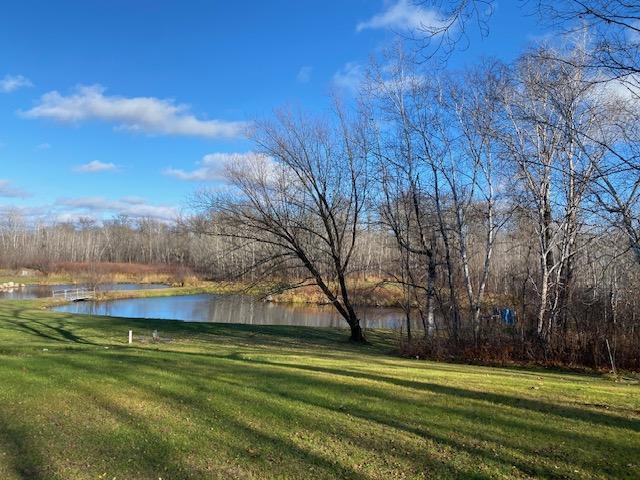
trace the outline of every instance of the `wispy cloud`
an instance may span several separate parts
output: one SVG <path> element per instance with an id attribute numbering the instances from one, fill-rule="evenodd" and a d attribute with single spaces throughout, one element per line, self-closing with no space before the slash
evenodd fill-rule
<path id="1" fill-rule="evenodd" d="M 297 74 L 296 78 L 297 82 L 304 84 L 309 83 L 311 79 L 313 68 L 314 67 L 308 66 L 304 66 L 302 67 L 301 67 Z"/>
<path id="2" fill-rule="evenodd" d="M 0 197 L 9 198 L 27 198 L 31 196 L 31 194 L 20 188 L 13 186 L 11 182 L 5 179 L 0 179 Z"/>
<path id="3" fill-rule="evenodd" d="M 93 161 L 74 167 L 73 170 L 80 173 L 96 173 L 100 172 L 113 171 L 117 170 L 117 166 L 113 163 L 108 163 L 97 160 L 93 160 Z"/>
<path id="4" fill-rule="evenodd" d="M 105 95 L 105 88 L 99 85 L 77 87 L 72 94 L 64 96 L 57 91 L 48 92 L 42 96 L 38 105 L 20 114 L 27 118 L 45 118 L 66 123 L 77 123 L 94 119 L 116 123 L 118 128 L 126 130 L 151 134 L 193 136 L 213 138 L 229 138 L 241 136 L 247 126 L 246 122 L 200 119 L 191 114 L 187 105 L 174 103 L 172 100 L 160 99 L 153 97 L 126 97 Z"/>
<path id="5" fill-rule="evenodd" d="M 204 181 L 223 180 L 225 167 L 231 163 L 239 164 L 255 157 L 256 153 L 251 152 L 243 153 L 214 153 L 206 155 L 197 164 L 197 168 L 190 171 L 170 167 L 163 170 L 163 174 L 185 181 Z"/>
<path id="6" fill-rule="evenodd" d="M 166 205 L 154 205 L 146 203 L 144 199 L 133 197 L 126 197 L 116 200 L 110 200 L 103 197 L 81 197 L 79 198 L 61 198 L 56 201 L 56 205 L 60 206 L 67 207 L 67 211 L 61 212 L 69 217 L 89 216 L 96 218 L 112 215 L 125 215 L 134 218 L 152 218 L 164 221 L 173 221 L 178 217 L 179 213 L 177 207 Z"/>
<path id="7" fill-rule="evenodd" d="M 47 150 L 51 148 L 51 145 L 48 143 L 42 143 L 35 146 L 35 150 Z"/>
<path id="8" fill-rule="evenodd" d="M 12 92 L 21 88 L 33 86 L 32 82 L 27 78 L 21 75 L 6 75 L 0 79 L 0 92 L 4 93 L 8 93 Z"/>
<path id="9" fill-rule="evenodd" d="M 22 220 L 28 222 L 48 224 L 52 222 L 69 223 L 75 223 L 82 219 L 88 218 L 92 220 L 99 220 L 92 215 L 83 214 L 79 212 L 71 212 L 52 205 L 27 206 L 23 205 L 0 205 L 0 216 L 7 218 L 17 217 Z"/>
<path id="10" fill-rule="evenodd" d="M 358 23 L 355 30 L 359 32 L 366 29 L 389 29 L 406 31 L 419 29 L 436 30 L 446 25 L 446 20 L 435 10 L 421 6 L 410 0 L 400 0 L 389 5 L 387 9 L 382 12 L 375 15 L 368 20 Z"/>
<path id="11" fill-rule="evenodd" d="M 357 90 L 362 83 L 364 76 L 364 68 L 358 62 L 349 62 L 333 75 L 333 83 L 337 88 L 353 92 Z"/>
<path id="12" fill-rule="evenodd" d="M 11 204 L 0 204 L 0 217 L 5 218 L 14 218 L 19 219 L 28 223 L 46 223 L 56 219 L 57 214 L 51 205 L 43 205 L 31 206 Z"/>

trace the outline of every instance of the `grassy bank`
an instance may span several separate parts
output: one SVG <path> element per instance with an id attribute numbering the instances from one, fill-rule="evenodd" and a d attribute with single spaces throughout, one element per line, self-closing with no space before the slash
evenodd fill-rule
<path id="1" fill-rule="evenodd" d="M 99 318 L 42 311 L 43 301 L 0 302 L 0 479 L 33 479 L 340 478 L 640 478 L 640 386 L 599 377 L 539 371 L 462 366 L 399 359 L 386 355 L 391 347 L 382 332 L 370 332 L 371 346 L 355 347 L 344 342 L 346 332 L 298 327 L 266 327 Z M 134 346 L 125 344 L 128 329 L 135 331 Z M 153 329 L 158 329 L 162 340 L 154 344 L 149 338 Z"/>
<path id="2" fill-rule="evenodd" d="M 207 282 L 200 282 L 196 285 L 180 287 L 173 287 L 143 290 L 120 290 L 100 292 L 96 293 L 98 301 L 111 300 L 127 298 L 140 298 L 161 297 L 181 295 L 191 295 L 204 293 L 219 294 L 252 293 L 238 287 L 234 284 Z"/>
<path id="3" fill-rule="evenodd" d="M 364 280 L 354 280 L 349 282 L 350 296 L 355 305 L 363 306 L 384 307 L 395 307 L 402 304 L 402 292 L 398 285 L 374 279 Z M 318 286 L 307 286 L 284 291 L 281 293 L 271 295 L 271 301 L 279 303 L 297 303 L 324 304 L 328 303 L 327 297 L 323 293 Z M 265 285 L 261 287 L 264 291 L 274 288 L 274 285 Z M 336 284 L 331 286 L 336 290 L 339 290 Z"/>

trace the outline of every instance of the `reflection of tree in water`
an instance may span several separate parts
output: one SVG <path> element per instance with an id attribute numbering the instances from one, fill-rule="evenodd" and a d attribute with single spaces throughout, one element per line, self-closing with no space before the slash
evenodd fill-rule
<path id="1" fill-rule="evenodd" d="M 14 300 L 21 299 L 30 299 L 50 297 L 52 294 L 52 287 L 40 285 L 26 285 L 28 286 L 0 291 L 0 299 Z"/>
<path id="2" fill-rule="evenodd" d="M 217 295 L 202 294 L 195 295 L 168 297 L 157 297 L 115 300 L 104 302 L 81 302 L 56 308 L 57 311 L 136 318 L 173 319 L 187 321 L 297 326 L 322 327 L 347 327 L 346 323 L 330 306 L 324 305 L 292 304 L 282 304 L 263 302 L 247 296 Z M 404 313 L 400 309 L 368 307 L 357 309 L 365 328 L 400 328 L 404 321 Z"/>

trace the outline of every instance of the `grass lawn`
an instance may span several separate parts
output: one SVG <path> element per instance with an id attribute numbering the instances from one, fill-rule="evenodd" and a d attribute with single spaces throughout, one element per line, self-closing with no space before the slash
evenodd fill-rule
<path id="1" fill-rule="evenodd" d="M 187 323 L 87 317 L 47 312 L 38 301 L 0 302 L 0 479 L 161 479 L 298 478 L 304 479 L 489 478 L 640 478 L 640 386 L 631 382 L 615 382 L 604 377 L 531 370 L 476 367 L 392 358 L 382 333 L 368 332 L 374 344 L 362 348 L 345 343 L 346 332 L 322 329 Z M 164 340 L 154 344 L 148 339 L 155 328 Z M 127 330 L 134 329 L 135 345 L 126 345 Z"/>

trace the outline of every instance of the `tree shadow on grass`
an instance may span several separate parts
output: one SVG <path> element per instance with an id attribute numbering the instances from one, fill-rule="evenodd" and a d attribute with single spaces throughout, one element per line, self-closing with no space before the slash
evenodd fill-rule
<path id="1" fill-rule="evenodd" d="M 0 451 L 4 453 L 3 459 L 10 464 L 10 468 L 14 471 L 18 478 L 26 480 L 41 480 L 57 478 L 51 471 L 40 448 L 32 441 L 32 436 L 23 429 L 0 408 Z"/>
<path id="2" fill-rule="evenodd" d="M 136 462 L 132 466 L 134 478 L 158 478 L 158 475 L 169 478 L 211 478 L 210 473 L 186 461 L 189 452 L 176 450 L 163 436 L 160 422 L 155 424 L 151 416 L 142 416 L 108 399 L 95 388 L 74 384 L 74 391 L 81 393 L 86 402 L 102 410 L 129 429 L 134 441 L 144 441 L 144 445 L 119 444 L 110 439 L 109 435 L 99 430 L 87 433 L 85 425 L 77 429 L 78 438 L 74 439 L 74 443 L 82 444 L 81 435 L 91 439 L 92 444 L 86 452 L 87 462 L 92 456 L 91 448 L 99 446 L 100 454 L 110 458 L 119 458 L 122 463 L 134 453 Z M 223 422 L 226 429 L 233 433 L 232 437 L 246 440 L 246 444 L 234 443 L 230 445 L 236 450 L 236 456 L 241 463 L 243 457 L 252 456 L 248 451 L 255 447 L 279 452 L 282 457 L 280 467 L 286 471 L 289 465 L 296 464 L 299 471 L 303 471 L 306 464 L 325 474 L 322 478 L 348 478 L 356 480 L 364 480 L 368 477 L 351 468 L 295 444 L 276 432 L 261 431 L 245 419 L 252 417 L 249 411 L 246 416 L 224 413 L 221 420 L 218 410 L 218 420 Z M 171 404 L 174 410 L 184 412 L 188 417 L 200 416 L 205 428 L 211 416 L 194 395 L 167 392 L 151 384 L 145 385 L 135 380 L 135 369 L 126 370 L 120 369 L 111 369 L 112 375 L 131 385 L 132 389 L 145 392 L 154 398 Z M 76 370 L 94 371 L 99 374 L 104 371 L 91 363 L 82 363 L 72 360 L 63 360 L 59 365 Z M 197 390 L 197 385 L 188 380 L 188 372 L 192 369 L 185 368 L 183 377 L 186 387 Z M 24 468 L 18 464 L 16 471 Z M 215 449 L 210 451 L 211 456 L 215 454 Z M 52 362 L 59 361 L 53 357 Z"/>
<path id="3" fill-rule="evenodd" d="M 376 398 L 402 406 L 406 400 L 400 395 L 385 395 L 374 389 L 358 386 L 356 390 L 364 396 L 344 408 L 338 407 L 332 402 L 328 402 L 320 396 L 311 394 L 304 386 L 310 382 L 309 377 L 295 378 L 281 371 L 273 375 L 273 384 L 267 388 L 258 387 L 258 382 L 244 382 L 265 394 L 277 395 L 283 398 L 356 417 L 366 422 L 375 422 L 382 426 L 412 434 L 470 455 L 482 458 L 484 463 L 500 463 L 506 469 L 514 467 L 528 475 L 554 477 L 559 475 L 557 468 L 549 464 L 555 462 L 565 464 L 565 471 L 572 471 L 578 466 L 589 472 L 594 466 L 583 458 L 566 458 L 566 449 L 555 449 L 545 452 L 547 466 L 534 460 L 542 455 L 545 444 L 519 443 L 518 436 L 523 439 L 534 433 L 550 444 L 593 445 L 597 443 L 600 450 L 611 451 L 626 447 L 618 442 L 611 442 L 600 436 L 563 429 L 561 424 L 550 424 L 540 425 L 530 416 L 522 413 L 505 411 L 497 416 L 494 410 L 486 411 L 474 404 L 457 406 L 458 391 L 454 394 L 444 393 L 453 400 L 444 402 L 444 407 L 424 399 L 424 416 L 418 414 L 419 408 L 415 408 L 413 416 L 406 412 L 401 415 L 365 407 L 368 399 Z M 428 419 L 431 415 L 462 418 L 467 418 L 466 424 L 477 426 L 466 428 L 437 425 Z M 503 432 L 510 432 L 515 438 L 488 432 L 479 425 L 496 426 Z M 509 449 L 521 454 L 513 454 L 505 452 L 498 456 L 494 447 L 505 446 L 504 442 L 508 442 Z M 327 391 L 332 391 L 331 382 L 315 379 L 316 383 L 322 383 Z M 629 450 L 628 458 L 635 458 L 633 450 Z M 640 446 L 634 449 L 640 456 Z M 526 462 L 522 458 L 528 458 L 534 461 Z M 605 463 L 602 468 L 609 468 Z M 466 437 L 466 441 L 459 440 Z"/>
<path id="4" fill-rule="evenodd" d="M 517 432 L 521 439 L 529 430 L 548 435 L 549 441 L 559 444 L 580 442 L 586 445 L 599 439 L 563 430 L 562 424 L 537 427 L 525 413 L 509 412 L 510 420 L 497 420 L 476 412 L 477 405 L 471 404 L 463 408 L 456 405 L 456 400 L 449 402 L 441 400 L 439 406 L 429 405 L 428 397 L 414 408 L 412 416 L 403 417 L 403 413 L 394 411 L 392 407 L 410 399 L 404 399 L 401 393 L 384 392 L 371 385 L 346 385 L 331 377 L 338 375 L 345 377 L 344 372 L 322 369 L 317 373 L 299 366 L 211 355 L 201 361 L 191 361 L 173 364 L 172 371 L 179 374 L 179 386 L 170 391 L 156 386 L 162 383 L 164 364 L 152 356 L 141 356 L 119 351 L 112 359 L 128 366 L 108 373 L 120 381 L 148 392 L 155 398 L 160 398 L 191 413 L 198 412 L 206 419 L 206 410 L 199 396 L 203 392 L 213 392 L 216 385 L 227 384 L 233 387 L 234 402 L 243 399 L 259 411 L 270 412 L 277 411 L 277 418 L 290 418 L 305 423 L 307 428 L 324 429 L 323 425 L 311 416 L 313 412 L 328 411 L 344 419 L 355 417 L 364 422 L 373 422 L 383 428 L 405 432 L 481 459 L 483 464 L 500 464 L 504 470 L 514 467 L 528 475 L 558 476 L 558 471 L 536 461 L 539 445 L 523 444 L 510 447 L 522 453 L 518 455 L 503 452 L 498 456 L 492 445 L 507 438 L 496 438 L 483 433 L 483 429 L 469 426 L 468 430 L 458 427 L 429 424 L 429 415 L 442 414 L 461 418 L 466 416 L 468 425 L 479 422 L 489 422 L 499 426 L 504 432 Z M 258 431 L 254 440 L 259 443 L 276 443 L 282 449 L 293 452 L 290 461 L 311 462 L 317 466 L 323 462 L 294 445 L 285 445 L 281 436 Z M 105 370 L 76 356 L 64 361 L 64 366 L 95 373 L 97 379 Z M 454 465 L 429 463 L 427 459 L 415 459 L 415 463 L 424 467 L 449 472 L 453 477 L 470 478 Z M 291 408 L 276 408 L 273 398 L 278 398 L 305 406 L 310 410 L 309 418 L 303 419 L 293 414 Z M 578 465 L 588 471 L 593 467 L 585 463 L 584 459 L 568 460 L 551 451 L 545 453 L 547 462 L 561 462 L 569 466 Z M 433 392 L 449 397 L 485 400 L 472 391 L 450 388 Z M 364 442 L 373 455 L 389 455 L 379 444 Z M 351 390 L 352 400 L 343 410 L 333 399 L 344 398 Z M 245 417 L 237 417 L 237 413 L 224 418 L 228 425 L 244 421 Z M 606 445 L 607 441 L 602 437 L 599 449 L 620 449 L 618 444 Z M 391 408 L 381 412 L 370 406 L 384 401 Z M 520 407 L 512 402 L 513 397 L 504 396 L 511 400 L 498 402 L 498 406 Z M 325 471 L 337 473 L 330 468 L 338 468 L 330 462 L 322 467 Z M 188 353 L 170 352 L 174 358 L 193 355 Z M 249 418 L 256 414 L 249 409 L 244 414 Z M 354 475 L 348 475 L 343 470 L 341 477 L 358 478 Z M 255 390 L 259 395 L 247 395 L 247 390 Z M 414 417 L 421 410 L 426 417 Z M 361 442 L 361 438 L 353 438 L 354 444 Z M 402 387 L 415 389 L 412 381 L 410 386 Z"/>
<path id="5" fill-rule="evenodd" d="M 198 369 L 188 368 L 183 371 L 184 386 L 197 394 L 182 394 L 175 391 L 170 392 L 159 387 L 159 379 L 147 373 L 149 368 L 137 373 L 135 381 L 132 377 L 132 372 L 137 371 L 136 366 L 126 371 L 121 371 L 115 375 L 125 382 L 129 382 L 158 398 L 170 403 L 176 408 L 189 412 L 189 416 L 200 415 L 205 423 L 211 420 L 198 394 L 211 393 L 215 385 L 225 384 L 234 390 L 232 401 L 235 405 L 250 404 L 251 410 L 238 412 L 234 415 L 230 412 L 222 413 L 220 409 L 216 408 L 216 418 L 248 441 L 246 447 L 235 446 L 240 455 L 246 455 L 245 451 L 247 447 L 274 449 L 286 457 L 281 466 L 288 464 L 297 464 L 301 470 L 307 464 L 324 473 L 326 478 L 350 478 L 358 480 L 370 477 L 338 461 L 303 448 L 290 441 L 285 440 L 287 435 L 275 428 L 272 432 L 258 429 L 255 425 L 256 421 L 262 420 L 260 411 L 276 417 L 284 424 L 294 424 L 298 427 L 325 433 L 327 436 L 336 435 L 336 429 L 318 419 L 318 415 L 310 411 L 307 415 L 302 415 L 282 406 L 282 396 L 271 391 L 259 391 L 251 386 L 254 381 L 233 383 L 217 378 L 211 381 L 193 379 Z M 410 449 L 404 445 L 396 452 L 388 451 L 387 446 L 367 436 L 351 436 L 338 424 L 339 438 L 349 444 L 368 448 L 370 454 L 380 458 L 388 457 L 393 455 L 402 456 L 415 465 L 420 465 L 419 471 L 425 471 L 425 465 L 442 472 L 446 471 L 455 478 L 488 478 L 488 477 L 439 462 L 428 462 L 428 452 Z M 292 378 L 296 378 L 295 387 L 299 387 L 307 377 L 294 372 L 283 376 L 281 372 L 274 375 L 274 381 L 287 385 L 292 385 Z M 313 410 L 330 412 L 346 420 L 352 416 L 352 412 L 334 410 L 323 405 L 306 402 L 306 406 Z M 237 365 L 234 370 L 234 376 L 241 378 L 248 371 Z M 64 364 L 84 369 L 92 366 L 80 364 L 71 361 Z M 325 386 L 329 389 L 341 386 L 327 381 Z M 257 392 L 258 396 L 247 393 L 248 389 Z M 369 422 L 373 419 L 364 418 L 365 422 Z M 144 364 L 150 367 L 148 359 Z M 284 403 L 293 401 L 287 398 Z M 205 375 L 195 377 L 202 379 Z M 367 431 L 365 425 L 363 432 Z"/>
<path id="6" fill-rule="evenodd" d="M 365 372 L 324 367 L 282 363 L 262 360 L 252 359 L 251 363 L 258 363 L 285 368 L 291 368 L 316 372 L 387 383 L 402 387 L 446 395 L 492 403 L 520 409 L 524 409 L 539 413 L 545 413 L 571 420 L 578 420 L 608 427 L 629 429 L 635 432 L 640 432 L 640 420 L 586 410 L 565 405 L 560 405 L 532 399 L 496 393 L 479 391 L 414 380 L 408 380 Z"/>
<path id="7" fill-rule="evenodd" d="M 289 368 L 327 374 L 386 383 L 401 387 L 438 394 L 448 395 L 496 404 L 514 408 L 529 410 L 536 413 L 544 413 L 570 420 L 577 420 L 608 427 L 627 429 L 636 432 L 640 432 L 640 419 L 628 418 L 580 408 L 516 396 L 490 392 L 486 392 L 443 385 L 435 383 L 404 379 L 354 370 L 270 361 L 256 358 L 247 359 L 241 353 L 235 353 L 224 355 L 218 355 L 210 353 L 187 352 L 157 349 L 155 351 L 207 358 L 216 358 L 244 362 L 254 365 L 259 364 L 272 367 Z M 144 348 L 132 347 L 144 351 Z"/>
<path id="8" fill-rule="evenodd" d="M 355 371 L 316 366 L 297 365 L 259 360 L 265 364 L 289 368 L 293 368 L 389 383 L 399 386 L 442 394 L 454 395 L 465 398 L 547 413 L 565 418 L 590 422 L 595 424 L 640 431 L 640 420 L 625 418 L 563 405 L 553 404 L 536 400 L 495 393 L 470 390 L 433 383 L 402 379 L 359 371 Z M 276 326 L 259 326 L 235 324 L 207 324 L 164 321 L 116 319 L 125 324 L 138 323 L 146 329 L 162 326 L 166 332 L 182 333 L 189 332 L 196 334 L 213 335 L 217 338 L 225 338 L 225 343 L 234 344 L 240 338 L 258 344 L 262 348 L 277 346 L 284 346 L 302 348 L 312 346 L 317 347 L 327 344 L 352 354 L 357 347 L 349 344 L 343 345 L 335 343 L 342 333 L 333 329 L 319 329 L 300 327 Z M 79 336 L 72 331 L 63 320 L 54 321 L 17 320 L 23 313 L 25 309 L 15 309 L 12 315 L 16 320 L 5 319 L 6 323 L 12 325 L 15 330 L 49 340 L 91 345 L 97 345 Z M 209 357 L 209 353 L 179 352 L 182 354 Z M 241 361 L 243 357 L 236 355 L 229 358 Z M 253 358 L 252 363 L 260 361 Z"/>
<path id="9" fill-rule="evenodd" d="M 206 473 L 193 465 L 162 436 L 162 432 L 149 415 L 133 415 L 128 408 L 101 395 L 100 390 L 86 387 L 87 381 L 97 384 L 112 377 L 120 389 L 139 389 L 155 399 L 198 416 L 204 426 L 211 425 L 210 410 L 201 400 L 201 394 L 216 395 L 215 389 L 226 384 L 234 401 L 253 402 L 254 411 L 227 410 L 221 417 L 227 428 L 241 438 L 272 450 L 285 452 L 279 462 L 289 462 L 296 467 L 315 466 L 328 477 L 368 478 L 347 463 L 339 463 L 286 439 L 282 430 L 266 431 L 251 424 L 261 412 L 273 412 L 275 425 L 291 420 L 327 435 L 336 432 L 318 420 L 320 413 L 330 412 L 338 423 L 355 418 L 362 422 L 363 432 L 375 424 L 386 434 L 399 432 L 441 445 L 485 465 L 499 465 L 503 471 L 514 466 L 526 474 L 556 477 L 560 474 L 537 461 L 537 455 L 546 460 L 578 465 L 597 476 L 604 473 L 585 463 L 585 456 L 575 460 L 560 459 L 555 451 L 536 453 L 536 445 L 523 443 L 511 447 L 517 454 L 502 450 L 497 454 L 490 445 L 511 439 L 488 434 L 472 424 L 488 422 L 507 434 L 515 431 L 521 443 L 528 429 L 539 436 L 547 430 L 550 438 L 560 444 L 567 443 L 573 446 L 557 448 L 564 454 L 590 442 L 599 441 L 598 451 L 619 449 L 620 445 L 594 433 L 593 437 L 565 430 L 568 420 L 629 431 L 629 435 L 636 435 L 640 428 L 638 420 L 522 397 L 407 379 L 364 371 L 265 360 L 252 355 L 268 352 L 283 356 L 293 351 L 298 355 L 314 347 L 321 358 L 325 356 L 321 349 L 329 343 L 340 358 L 371 351 L 346 344 L 333 348 L 338 332 L 312 330 L 301 347 L 298 336 L 304 327 L 262 327 L 222 324 L 192 325 L 171 321 L 171 327 L 163 329 L 200 340 L 216 340 L 234 346 L 244 341 L 253 358 L 237 353 L 226 354 L 202 353 L 156 348 L 123 347 L 118 350 L 79 349 L 70 354 L 47 356 L 46 361 L 30 365 L 30 373 L 47 376 L 59 374 L 64 388 L 79 388 L 73 378 L 81 378 L 84 383 L 83 397 L 131 428 L 139 428 L 141 436 L 149 439 L 153 447 L 142 455 L 141 471 L 150 475 L 160 467 L 179 478 L 186 473 L 206 478 Z M 25 478 L 44 478 L 48 467 L 45 453 L 31 443 L 31 434 L 18 421 L 9 419 L 0 406 L 1 422 L 6 423 L 3 442 L 16 452 L 15 472 Z M 56 322 L 8 320 L 28 335 L 58 342 L 70 342 L 93 345 L 73 331 L 85 322 L 71 316 L 71 323 L 56 317 Z M 447 461 L 441 461 L 407 447 L 416 467 L 458 478 L 485 478 L 489 477 L 466 469 Z M 360 445 L 373 456 L 396 456 L 412 461 L 405 453 L 391 453 L 375 439 L 342 429 L 346 448 L 350 445 Z M 109 334 L 117 328 L 133 325 L 140 328 L 168 327 L 167 321 L 89 319 L 85 323 Z M 98 423 L 87 426 L 102 441 L 109 454 L 126 455 L 110 432 L 102 432 Z M 534 424 L 529 417 L 541 413 L 557 417 L 557 422 L 543 427 Z M 243 445 L 233 441 L 229 447 L 237 449 L 239 458 L 252 461 Z M 160 388 L 167 372 L 172 373 L 173 389 Z M 464 428 L 447 423 L 449 418 L 465 419 Z M 488 415 L 497 408 L 505 415 L 493 419 Z M 294 412 L 290 405 L 301 405 L 308 413 Z M 400 408 L 404 401 L 411 405 L 410 415 Z M 632 447 L 626 455 L 630 459 L 639 448 Z M 477 401 L 492 406 L 485 413 Z M 429 404 L 434 395 L 443 396 L 433 405 Z M 439 423 L 430 420 L 430 416 L 445 418 Z M 21 452 L 32 451 L 34 455 L 23 458 Z M 460 399 L 473 401 L 460 407 Z M 57 328 L 70 331 L 71 338 Z M 106 452 L 91 453 L 99 457 Z"/>
<path id="10" fill-rule="evenodd" d="M 53 322 L 10 320 L 5 320 L 5 325 L 13 325 L 9 327 L 18 332 L 36 336 L 48 340 L 59 342 L 70 342 L 78 344 L 95 345 L 95 343 L 87 340 L 73 333 L 70 329 L 66 328 L 62 322 Z"/>

